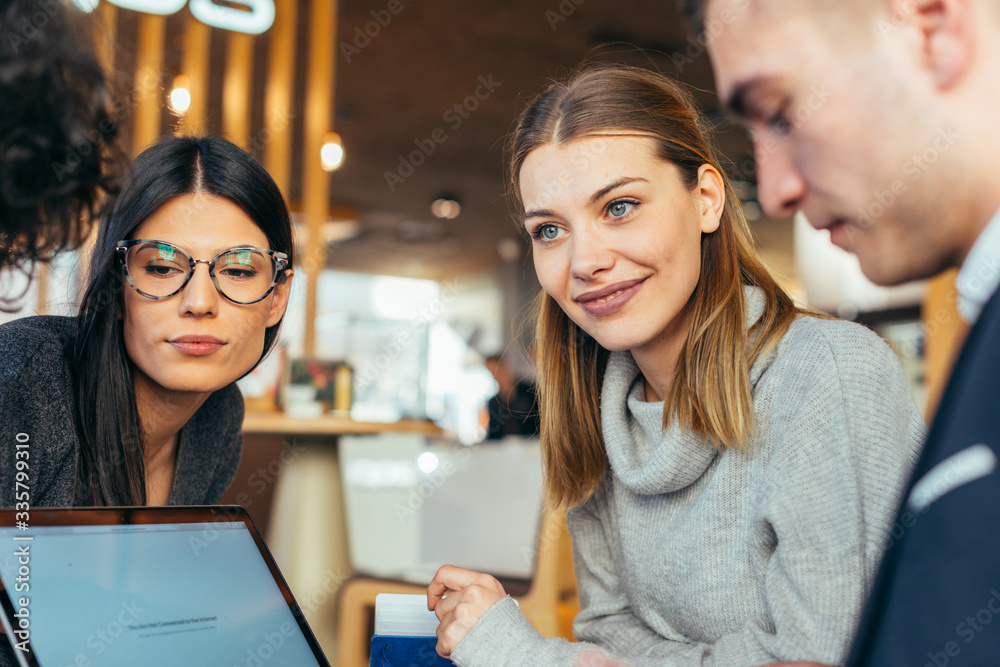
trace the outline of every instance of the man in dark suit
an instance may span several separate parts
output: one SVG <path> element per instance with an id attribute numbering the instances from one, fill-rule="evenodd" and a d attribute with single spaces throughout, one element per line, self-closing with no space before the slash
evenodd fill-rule
<path id="1" fill-rule="evenodd" d="M 894 285 L 958 267 L 959 312 L 972 328 L 955 367 L 889 541 L 888 550 L 859 627 L 848 664 L 890 666 L 1000 665 L 1000 348 L 1000 130 L 996 129 L 1000 97 L 1000 4 L 993 0 L 685 0 L 685 7 L 712 59 L 721 101 L 753 130 L 760 198 L 765 211 L 779 218 L 801 210 L 815 228 L 828 229 L 833 243 L 857 255 L 863 272 L 877 284 Z"/>

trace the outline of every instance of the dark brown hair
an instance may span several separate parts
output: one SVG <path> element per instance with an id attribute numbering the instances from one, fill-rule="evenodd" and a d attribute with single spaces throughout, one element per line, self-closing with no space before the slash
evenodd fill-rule
<path id="1" fill-rule="evenodd" d="M 266 235 L 270 249 L 286 253 L 289 270 L 293 265 L 293 244 L 289 214 L 279 189 L 268 173 L 247 152 L 220 137 L 169 137 L 144 150 L 135 160 L 115 204 L 100 225 L 91 263 L 89 283 L 77 317 L 77 333 L 74 344 L 74 385 L 80 446 L 78 456 L 74 505 L 146 505 L 143 432 L 135 396 L 134 365 L 126 350 L 122 320 L 124 280 L 116 253 L 116 241 L 133 238 L 133 231 L 166 203 L 183 194 L 204 193 L 227 199 L 241 208 Z M 266 330 L 258 364 L 276 343 L 280 321 Z"/>

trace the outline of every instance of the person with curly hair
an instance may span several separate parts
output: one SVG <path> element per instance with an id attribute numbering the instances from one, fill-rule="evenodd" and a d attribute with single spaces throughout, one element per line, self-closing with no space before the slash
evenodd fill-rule
<path id="1" fill-rule="evenodd" d="M 104 196 L 114 191 L 120 155 L 115 144 L 118 131 L 110 85 L 92 44 L 93 21 L 73 3 L 66 0 L 0 0 L 0 24 L 4 29 L 0 45 L 0 267 L 17 267 L 29 273 L 36 262 L 49 260 L 56 253 L 78 247 L 91 231 L 91 221 L 97 219 L 108 199 Z M 6 299 L 0 293 L 0 306 Z"/>

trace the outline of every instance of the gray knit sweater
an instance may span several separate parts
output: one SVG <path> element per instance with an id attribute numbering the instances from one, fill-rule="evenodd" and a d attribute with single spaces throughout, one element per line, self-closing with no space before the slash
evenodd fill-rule
<path id="1" fill-rule="evenodd" d="M 578 644 L 539 636 L 508 597 L 495 604 L 457 647 L 452 657 L 458 665 L 586 665 L 586 655 L 602 649 L 621 664 L 753 666 L 778 661 L 809 660 L 836 665 L 844 660 L 877 566 L 900 493 L 921 446 L 926 431 L 895 355 L 878 336 L 857 324 L 804 317 L 795 322 L 772 355 L 754 364 L 751 374 L 756 430 L 746 451 L 718 450 L 690 432 L 662 427 L 663 403 L 644 403 L 641 373 L 629 353 L 611 354 L 602 391 L 602 427 L 611 469 L 597 496 L 569 513 L 581 609 L 574 626 Z M 762 312 L 761 296 L 749 290 L 751 322 Z"/>

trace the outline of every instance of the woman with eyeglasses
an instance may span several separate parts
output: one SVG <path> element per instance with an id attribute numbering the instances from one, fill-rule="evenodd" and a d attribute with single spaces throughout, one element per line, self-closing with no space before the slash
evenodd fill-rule
<path id="1" fill-rule="evenodd" d="M 113 209 L 100 226 L 87 288 L 77 318 L 31 317 L 0 326 L 0 457 L 0 502 L 3 506 L 136 505 L 215 504 L 232 481 L 240 457 L 243 400 L 234 382 L 252 370 L 274 345 L 289 296 L 293 250 L 289 215 L 278 187 L 264 169 L 244 151 L 222 138 L 169 138 L 139 155 Z M 17 460 L 23 460 L 28 484 L 16 487 Z"/>

